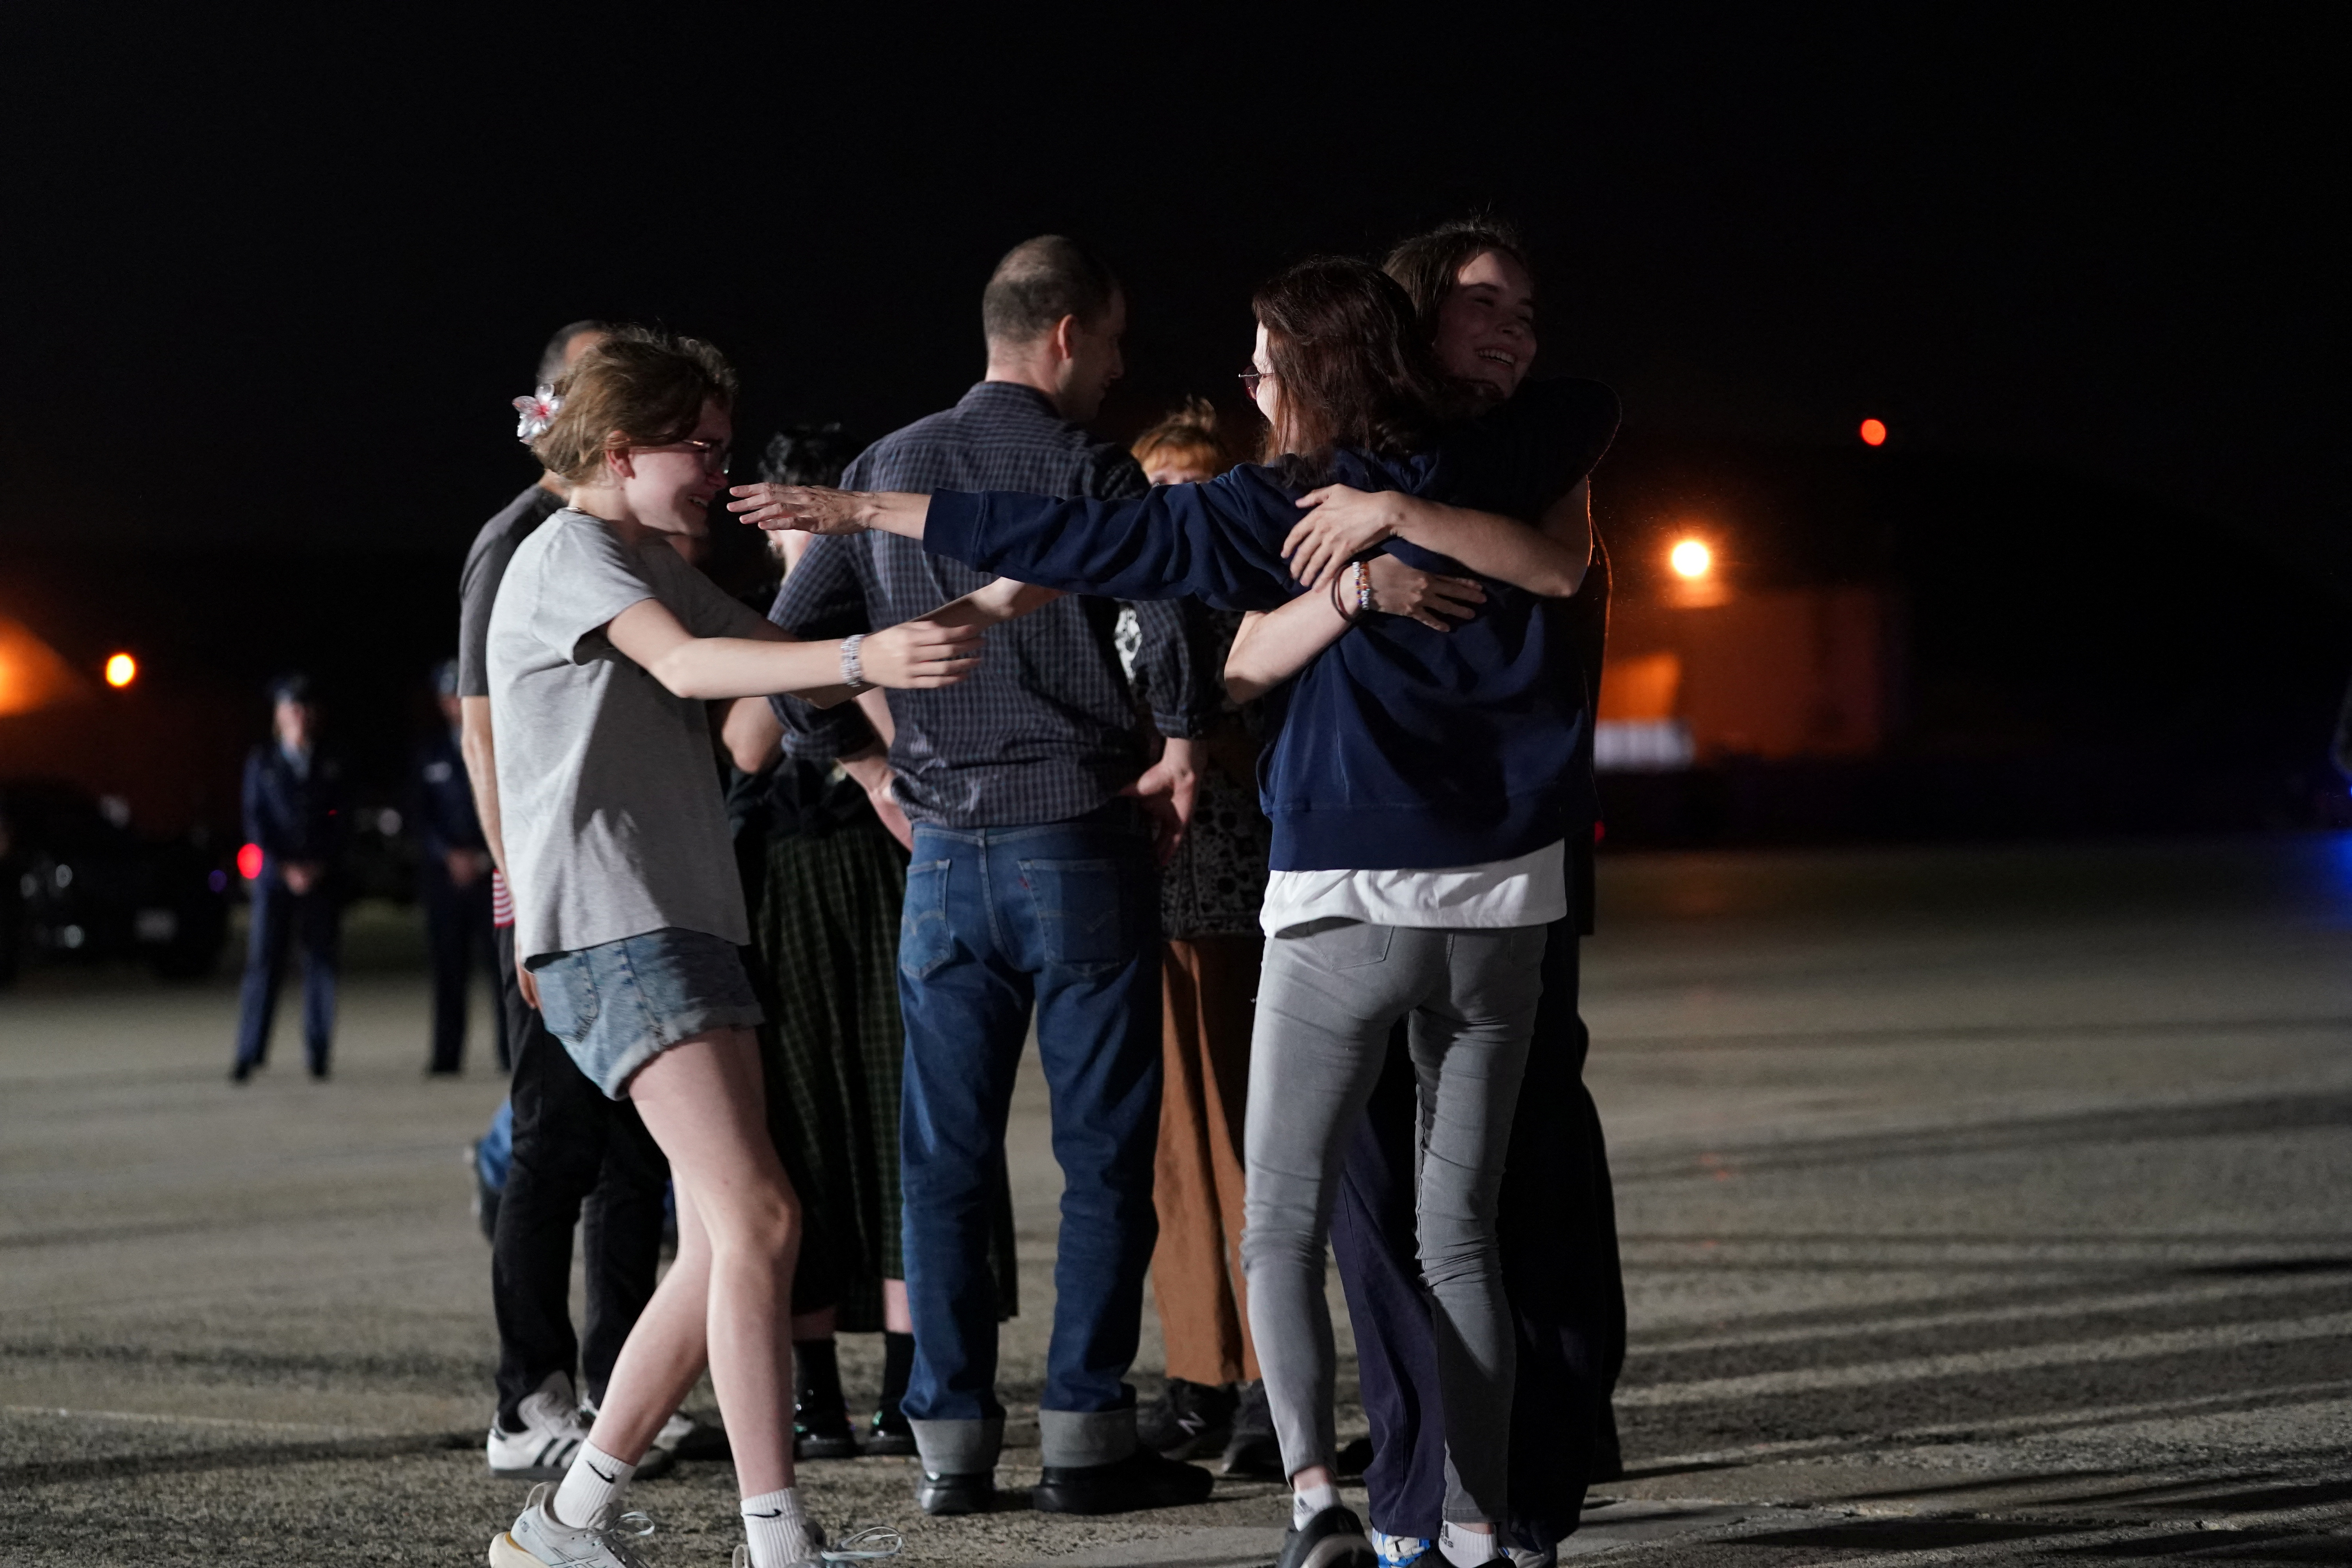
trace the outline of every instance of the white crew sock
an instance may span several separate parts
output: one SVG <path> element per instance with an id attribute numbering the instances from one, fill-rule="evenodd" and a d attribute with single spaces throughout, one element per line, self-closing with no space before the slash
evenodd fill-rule
<path id="1" fill-rule="evenodd" d="M 1293 1529 L 1302 1529 L 1323 1510 L 1339 1505 L 1341 1500 L 1336 1485 L 1328 1483 L 1299 1489 L 1293 1496 Z"/>
<path id="2" fill-rule="evenodd" d="M 638 1468 L 606 1454 L 590 1443 L 584 1443 L 548 1508 L 558 1522 L 577 1529 L 594 1524 L 604 1509 L 626 1488 Z"/>
<path id="3" fill-rule="evenodd" d="M 1443 1521 L 1438 1543 L 1438 1549 L 1447 1563 L 1459 1568 L 1469 1568 L 1503 1559 L 1503 1554 L 1497 1543 L 1496 1534 L 1491 1531 L 1482 1533 L 1460 1528 L 1451 1521 Z"/>
<path id="4" fill-rule="evenodd" d="M 814 1557 L 795 1488 L 787 1488 L 744 1499 L 740 1506 L 747 1535 L 751 1568 L 785 1568 Z"/>

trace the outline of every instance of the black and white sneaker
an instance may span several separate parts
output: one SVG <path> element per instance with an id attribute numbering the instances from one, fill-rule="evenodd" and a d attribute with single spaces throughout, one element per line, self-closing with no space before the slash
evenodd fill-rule
<path id="1" fill-rule="evenodd" d="M 1137 1432 L 1139 1442 L 1168 1458 L 1190 1461 L 1221 1455 L 1230 1439 L 1237 1395 L 1230 1387 L 1202 1384 L 1181 1379 L 1170 1379 L 1165 1394 L 1137 1411 Z"/>
<path id="2" fill-rule="evenodd" d="M 1320 1510 L 1303 1526 L 1294 1525 L 1286 1534 L 1283 1548 L 1273 1568 L 1380 1568 L 1380 1559 L 1356 1515 L 1342 1505 Z"/>
<path id="3" fill-rule="evenodd" d="M 508 1431 L 502 1419 L 494 1421 L 488 1436 L 487 1452 L 489 1471 L 496 1479 L 561 1482 L 589 1435 L 589 1426 L 581 1414 L 569 1376 L 560 1371 L 551 1373 L 541 1385 L 520 1403 L 517 1413 L 520 1425 L 520 1430 Z"/>

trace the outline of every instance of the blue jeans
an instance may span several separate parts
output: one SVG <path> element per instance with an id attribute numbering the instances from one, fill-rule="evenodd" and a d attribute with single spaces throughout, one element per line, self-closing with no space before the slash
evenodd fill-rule
<path id="1" fill-rule="evenodd" d="M 1162 1075 L 1157 872 L 1138 811 L 1123 801 L 1078 819 L 1045 826 L 974 830 L 916 824 L 900 937 L 899 982 L 907 1039 L 900 1119 L 905 1259 L 917 1348 L 905 1408 L 929 1470 L 969 1474 L 992 1468 L 1001 1447 L 1003 1409 L 996 1395 L 998 1310 L 988 1256 L 991 1220 L 1015 1073 L 1033 1004 L 1051 1101 L 1054 1152 L 1066 1177 L 1055 1270 L 1056 1308 L 1039 1421 L 1045 1466 L 1114 1463 L 1134 1449 L 1134 1392 L 1123 1381 L 1138 1346 L 1143 1280 L 1158 1234 L 1152 1190 Z"/>

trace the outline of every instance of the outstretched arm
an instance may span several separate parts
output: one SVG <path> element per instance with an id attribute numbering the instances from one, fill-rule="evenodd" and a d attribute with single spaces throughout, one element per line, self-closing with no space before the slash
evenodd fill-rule
<path id="1" fill-rule="evenodd" d="M 813 701 L 837 700 L 849 694 L 842 680 L 840 640 L 796 642 L 774 629 L 772 637 L 696 637 L 658 598 L 639 600 L 606 625 L 606 634 L 615 648 L 646 669 L 676 696 L 722 700 L 786 691 Z M 979 626 L 942 626 L 917 620 L 865 637 L 860 648 L 861 673 L 869 684 L 924 689 L 953 684 L 969 674 L 979 653 Z"/>
<path id="2" fill-rule="evenodd" d="M 919 542 L 923 539 L 929 496 L 903 492 L 866 492 L 762 482 L 730 487 L 730 493 L 738 499 L 726 503 L 741 521 L 772 531 L 790 530 L 820 534 L 842 534 L 873 531 L 892 532 Z"/>
<path id="3" fill-rule="evenodd" d="M 1326 584 L 1333 572 L 1364 551 L 1390 538 L 1400 538 L 1446 555 L 1475 573 L 1550 597 L 1570 597 L 1580 586 L 1591 555 L 1589 480 L 1580 480 L 1545 511 L 1539 529 L 1497 514 L 1454 507 L 1392 491 L 1367 492 L 1342 486 L 1324 487 L 1299 499 L 1299 507 L 1310 509 L 1286 542 L 1285 552 L 1297 579 L 1311 587 Z"/>

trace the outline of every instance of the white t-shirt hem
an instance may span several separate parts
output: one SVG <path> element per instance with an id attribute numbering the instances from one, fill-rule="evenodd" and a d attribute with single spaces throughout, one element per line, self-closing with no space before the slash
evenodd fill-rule
<path id="1" fill-rule="evenodd" d="M 1431 869 L 1279 870 L 1270 873 L 1260 924 L 1267 936 L 1278 936 L 1311 921 L 1338 919 L 1373 924 L 1427 929 L 1501 929 L 1553 922 L 1568 914 L 1564 839 L 1518 857 L 1465 867 Z"/>

